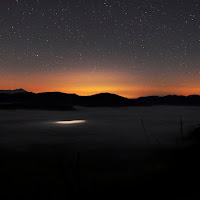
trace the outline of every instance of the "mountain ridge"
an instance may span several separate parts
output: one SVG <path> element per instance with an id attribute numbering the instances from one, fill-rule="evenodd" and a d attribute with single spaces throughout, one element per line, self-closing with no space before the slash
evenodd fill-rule
<path id="1" fill-rule="evenodd" d="M 192 106 L 200 106 L 200 96 L 198 95 L 181 96 L 177 95 L 157 96 L 153 96 L 141 97 L 134 99 L 130 99 L 116 94 L 108 93 L 100 93 L 88 96 L 80 96 L 76 94 L 71 94 L 59 92 L 48 92 L 36 93 L 28 92 L 22 89 L 17 89 L 12 91 L 8 90 L 0 90 L 0 104 L 8 104 L 33 105 L 37 105 L 40 107 L 45 107 L 48 103 L 48 108 L 52 106 L 52 107 L 68 105 L 71 106 L 101 107 L 106 106 L 110 107 L 133 106 L 142 106 L 165 105 L 171 105 Z"/>
<path id="2" fill-rule="evenodd" d="M 27 91 L 21 88 L 17 89 L 11 90 L 0 90 L 0 93 L 6 93 L 10 94 L 21 93 L 26 93 Z"/>

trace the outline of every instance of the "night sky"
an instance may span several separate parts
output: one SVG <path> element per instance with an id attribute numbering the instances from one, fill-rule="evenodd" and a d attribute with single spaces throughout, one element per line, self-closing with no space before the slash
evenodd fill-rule
<path id="1" fill-rule="evenodd" d="M 140 96 L 176 94 L 181 95 L 200 94 L 200 0 L 194 0 L 1 0 L 0 11 L 0 89 L 12 89 L 21 88 L 34 92 L 57 91 L 87 95 L 103 92 L 115 93 L 127 97 L 135 98 Z"/>

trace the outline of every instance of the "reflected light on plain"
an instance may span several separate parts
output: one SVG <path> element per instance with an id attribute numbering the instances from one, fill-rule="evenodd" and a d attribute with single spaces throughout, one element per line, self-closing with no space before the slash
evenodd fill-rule
<path id="1" fill-rule="evenodd" d="M 65 125 L 66 123 L 66 125 L 77 124 L 84 123 L 87 121 L 85 120 L 72 120 L 68 121 L 57 121 L 53 123 L 57 124 L 61 124 Z"/>

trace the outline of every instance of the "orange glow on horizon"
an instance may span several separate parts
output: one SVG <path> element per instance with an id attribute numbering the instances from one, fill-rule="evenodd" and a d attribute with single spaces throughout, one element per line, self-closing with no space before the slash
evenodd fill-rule
<path id="1" fill-rule="evenodd" d="M 200 87 L 196 87 L 200 84 L 196 82 L 184 85 L 180 80 L 176 80 L 167 84 L 157 82 L 153 82 L 147 81 L 149 76 L 143 77 L 138 76 L 140 75 L 132 75 L 129 73 L 123 72 L 123 73 L 107 71 L 108 72 L 102 72 L 94 73 L 90 72 L 86 73 L 81 72 L 59 73 L 33 74 L 28 77 L 20 74 L 4 74 L 4 76 L 8 78 L 0 80 L 0 89 L 11 89 L 22 88 L 28 91 L 37 93 L 44 92 L 53 92 L 57 91 L 67 93 L 75 93 L 78 95 L 84 96 L 107 92 L 117 94 L 129 98 L 137 98 L 143 96 L 150 96 L 154 95 L 163 96 L 172 94 L 173 95 L 182 95 L 186 96 L 194 94 L 200 94 Z"/>

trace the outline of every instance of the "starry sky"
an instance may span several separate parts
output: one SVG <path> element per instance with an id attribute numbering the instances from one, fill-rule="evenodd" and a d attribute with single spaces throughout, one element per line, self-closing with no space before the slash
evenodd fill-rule
<path id="1" fill-rule="evenodd" d="M 200 0 L 195 0 L 1 0 L 0 13 L 0 89 L 11 89 L 22 88 L 33 92 L 58 91 L 83 95 L 89 95 L 104 92 L 115 93 L 126 97 L 133 98 L 142 96 L 175 94 L 180 95 L 200 94 Z"/>

